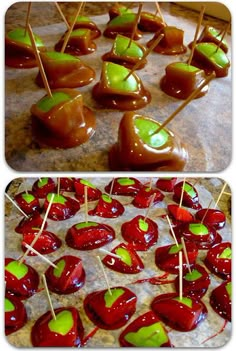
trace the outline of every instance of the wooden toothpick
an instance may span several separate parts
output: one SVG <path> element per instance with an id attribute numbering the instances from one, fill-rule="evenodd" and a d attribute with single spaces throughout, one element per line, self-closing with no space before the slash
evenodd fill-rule
<path id="1" fill-rule="evenodd" d="M 70 26 L 66 19 L 66 18 L 63 13 L 58 3 L 59 2 L 55 2 L 55 5 L 59 13 L 62 18 L 68 29 L 70 28 Z"/>
<path id="2" fill-rule="evenodd" d="M 87 185 L 85 185 L 84 190 L 84 202 L 85 218 L 85 222 L 88 223 L 88 189 Z"/>
<path id="3" fill-rule="evenodd" d="M 55 320 L 57 319 L 53 306 L 50 295 L 47 284 L 45 275 L 43 274 L 41 274 L 41 275 L 45 289 L 46 293 L 50 308 L 54 321 Z"/>
<path id="4" fill-rule="evenodd" d="M 181 301 L 183 297 L 183 264 L 182 251 L 179 251 L 179 297 Z"/>
<path id="5" fill-rule="evenodd" d="M 146 212 L 145 219 L 144 217 L 144 222 L 146 222 L 148 215 L 155 199 L 156 195 L 155 193 L 154 193 L 151 198 L 150 201 L 148 208 Z"/>
<path id="6" fill-rule="evenodd" d="M 67 45 L 71 34 L 73 30 L 79 14 L 83 5 L 83 2 L 82 2 L 78 4 L 78 7 L 73 21 L 70 27 L 65 36 L 63 44 L 61 49 L 61 53 L 64 53 L 65 49 Z"/>
<path id="7" fill-rule="evenodd" d="M 217 43 L 217 47 L 216 52 L 217 52 L 222 43 L 229 28 L 230 24 L 230 23 L 229 21 L 225 28 L 222 35 L 220 40 L 218 44 Z"/>
<path id="8" fill-rule="evenodd" d="M 99 248 L 99 250 L 98 248 L 99 252 L 104 253 L 110 256 L 115 258 L 119 258 L 119 259 L 122 257 L 109 251 L 103 248 Z"/>
<path id="9" fill-rule="evenodd" d="M 202 6 L 197 25 L 195 32 L 194 40 L 193 41 L 190 55 L 188 60 L 187 63 L 188 64 L 190 65 L 193 57 L 194 52 L 196 45 L 199 32 L 201 25 L 205 10 L 205 6 Z"/>
<path id="10" fill-rule="evenodd" d="M 59 197 L 60 193 L 60 177 L 58 177 L 57 180 L 57 194 Z"/>
<path id="11" fill-rule="evenodd" d="M 133 38 L 134 40 L 135 33 L 137 29 L 137 27 L 140 17 L 142 9 L 143 4 L 141 3 L 140 2 L 138 9 L 138 13 L 137 13 L 133 29 L 129 42 L 127 47 L 128 49 L 131 45 Z"/>
<path id="12" fill-rule="evenodd" d="M 32 4 L 30 1 L 28 4 L 26 19 L 25 28 L 24 36 L 26 36 L 27 31 L 29 23 L 31 8 Z"/>
<path id="13" fill-rule="evenodd" d="M 25 216 L 23 217 L 29 218 L 29 217 L 18 205 L 6 192 L 5 195 L 12 204 Z"/>
<path id="14" fill-rule="evenodd" d="M 214 78 L 216 77 L 215 72 L 212 73 L 212 74 L 207 77 L 206 78 L 206 79 L 201 82 L 201 83 L 190 95 L 172 114 L 167 118 L 153 134 L 157 134 L 171 121 L 175 118 L 177 114 L 185 108 L 199 93 L 204 87 L 206 85 Z"/>
<path id="15" fill-rule="evenodd" d="M 113 178 L 111 184 L 109 195 L 111 197 L 113 190 L 115 178 Z"/>
<path id="16" fill-rule="evenodd" d="M 104 268 L 100 257 L 98 254 L 97 256 L 96 256 L 98 260 L 104 276 L 108 290 L 109 294 L 112 295 L 112 293 L 109 283 L 109 281 Z"/>
<path id="17" fill-rule="evenodd" d="M 158 2 L 155 2 L 156 8 L 156 10 L 155 17 L 158 13 L 160 17 L 165 26 L 166 26 L 166 22 L 165 21 L 162 13 Z"/>
<path id="18" fill-rule="evenodd" d="M 225 188 L 227 185 L 227 183 L 225 182 L 219 195 L 215 204 L 215 208 L 214 206 L 215 210 L 217 206 L 220 200 L 220 199 L 224 192 Z"/>
<path id="19" fill-rule="evenodd" d="M 181 242 L 183 249 L 184 254 L 187 265 L 188 270 L 191 275 L 192 273 L 190 265 L 187 251 L 185 243 L 184 237 L 181 237 Z"/>
<path id="20" fill-rule="evenodd" d="M 145 58 L 146 60 L 146 58 L 152 51 L 155 47 L 161 40 L 164 36 L 164 34 L 160 34 L 148 49 L 145 51 L 143 56 L 141 60 L 136 63 L 125 78 L 123 79 L 126 80 L 133 74 L 133 73 L 142 63 Z"/>
<path id="21" fill-rule="evenodd" d="M 52 98 L 52 95 L 50 87 L 45 73 L 44 69 L 39 52 L 36 45 L 32 29 L 29 23 L 28 25 L 28 31 L 31 42 L 32 47 L 34 51 L 35 56 L 37 64 L 39 68 L 40 72 L 44 85 L 45 88 L 48 96 Z"/>
<path id="22" fill-rule="evenodd" d="M 34 253 L 47 263 L 55 268 L 59 268 L 56 265 L 47 258 L 41 254 L 30 245 L 26 243 L 23 245 L 28 249 Z"/>
<path id="23" fill-rule="evenodd" d="M 184 191 L 185 185 L 185 180 L 186 182 L 185 178 L 184 178 L 182 186 L 181 195 L 179 205 L 180 209 L 182 206 L 183 196 L 185 189 Z"/>
<path id="24" fill-rule="evenodd" d="M 170 229 L 172 235 L 174 240 L 177 247 L 179 246 L 179 244 L 176 238 L 173 228 L 168 215 L 167 214 L 166 218 L 168 222 Z"/>
<path id="25" fill-rule="evenodd" d="M 206 216 L 213 201 L 212 199 L 209 203 L 209 204 L 206 211 L 205 212 L 204 216 L 202 217 L 201 224 L 203 223 Z"/>

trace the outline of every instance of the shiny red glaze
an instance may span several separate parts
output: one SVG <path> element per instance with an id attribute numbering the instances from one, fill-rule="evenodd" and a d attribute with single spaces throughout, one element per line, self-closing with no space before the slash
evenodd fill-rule
<path id="1" fill-rule="evenodd" d="M 189 228 L 190 223 L 184 223 L 180 225 L 173 228 L 175 234 L 178 242 L 181 242 L 181 237 L 184 237 L 185 241 L 188 242 L 186 241 L 194 242 L 200 250 L 201 249 L 208 249 L 212 247 L 214 245 L 221 242 L 222 238 L 218 232 L 214 229 L 209 226 L 205 225 L 206 226 L 208 230 L 208 234 L 204 235 L 196 235 L 191 232 Z M 197 222 L 192 222 L 195 223 Z"/>
<path id="2" fill-rule="evenodd" d="M 204 296 L 208 289 L 210 282 L 210 277 L 208 273 L 203 266 L 201 266 L 197 264 L 194 268 L 195 269 L 200 273 L 203 275 L 201 277 L 197 279 L 192 281 L 185 279 L 185 276 L 183 276 L 183 294 L 184 296 L 188 296 L 200 299 Z M 179 276 L 177 276 L 174 282 L 175 288 L 178 293 L 179 291 Z"/>
<path id="3" fill-rule="evenodd" d="M 213 309 L 217 313 L 223 318 L 231 322 L 231 299 L 226 289 L 226 285 L 230 282 L 226 281 L 213 290 L 210 296 L 210 304 Z"/>
<path id="4" fill-rule="evenodd" d="M 62 244 L 62 242 L 54 233 L 47 231 L 43 230 L 41 234 L 36 242 L 33 246 L 33 248 L 41 254 L 48 254 L 53 252 L 60 248 Z M 38 233 L 39 229 L 35 230 L 35 229 L 30 231 L 23 234 L 22 246 L 22 250 L 25 252 L 27 249 L 25 246 L 25 244 L 31 245 L 32 242 Z M 31 251 L 29 251 L 28 255 L 31 256 L 37 255 Z"/>
<path id="5" fill-rule="evenodd" d="M 23 327 L 26 324 L 27 320 L 27 315 L 26 310 L 24 305 L 19 299 L 14 297 L 15 296 L 6 295 L 6 298 L 13 304 L 15 309 L 12 311 L 5 312 L 5 335 L 9 335 Z"/>
<path id="6" fill-rule="evenodd" d="M 105 202 L 101 196 L 96 207 L 92 210 L 88 211 L 88 214 L 93 216 L 94 215 L 101 217 L 108 218 L 115 218 L 120 216 L 124 213 L 125 209 L 123 205 L 117 200 L 113 198 L 111 203 Z"/>
<path id="7" fill-rule="evenodd" d="M 82 340 L 84 336 L 84 330 L 80 316 L 78 311 L 73 307 L 69 307 L 65 308 L 58 308 L 54 310 L 56 315 L 65 310 L 71 311 L 74 323 L 72 327 L 68 333 L 64 335 L 54 332 L 49 329 L 48 323 L 53 319 L 51 311 L 49 311 L 42 315 L 35 323 L 32 328 L 31 333 L 31 339 L 33 347 L 80 347 L 82 343 Z"/>
<path id="8" fill-rule="evenodd" d="M 162 246 L 163 247 L 158 247 L 155 252 L 155 263 L 159 269 L 160 269 L 169 273 L 176 274 L 180 273 L 179 272 L 179 252 L 173 253 L 169 253 L 169 250 L 174 246 L 175 246 L 173 243 L 172 245 Z M 198 249 L 197 247 L 194 243 L 188 242 L 185 243 L 189 261 L 190 267 L 191 267 L 195 266 L 195 262 L 197 258 L 198 254 Z M 187 272 L 187 264 L 186 259 L 184 254 L 183 256 L 183 272 Z"/>
<path id="9" fill-rule="evenodd" d="M 190 208 L 198 210 L 202 208 L 202 207 L 199 203 L 199 199 L 197 191 L 190 183 L 186 181 L 185 184 L 188 184 L 193 190 L 195 194 L 193 197 L 190 196 L 188 192 L 184 191 L 183 194 L 183 196 L 182 205 Z M 178 203 L 180 202 L 182 191 L 183 183 L 185 182 L 181 181 L 175 185 L 173 191 L 174 189 L 173 200 L 176 201 Z"/>
<path id="10" fill-rule="evenodd" d="M 60 190 L 62 190 L 68 192 L 74 192 L 75 190 L 74 182 L 74 178 L 63 177 L 61 178 L 60 179 Z"/>
<path id="11" fill-rule="evenodd" d="M 97 226 L 93 226 L 77 229 L 76 224 L 71 227 L 67 232 L 65 240 L 68 246 L 74 249 L 81 250 L 92 250 L 103 246 L 114 240 L 115 236 L 115 231 L 111 226 L 97 222 Z"/>
<path id="12" fill-rule="evenodd" d="M 217 230 L 222 229 L 225 225 L 226 221 L 226 217 L 224 213 L 222 211 L 215 209 L 200 209 L 200 210 L 196 212 L 195 216 L 197 220 L 201 221 L 203 218 L 203 224 L 209 225 L 210 226 Z"/>
<path id="13" fill-rule="evenodd" d="M 172 192 L 176 183 L 177 179 L 178 178 L 174 177 L 172 178 L 158 178 L 158 179 L 155 184 L 157 188 L 163 191 L 168 192 Z"/>
<path id="14" fill-rule="evenodd" d="M 138 192 L 143 186 L 143 184 L 137 179 L 130 177 L 128 178 L 134 182 L 134 184 L 130 185 L 123 185 L 119 184 L 118 180 L 123 178 L 115 178 L 113 182 L 113 180 L 110 181 L 108 185 L 105 186 L 105 191 L 110 194 L 111 187 L 112 185 L 112 194 L 116 195 L 129 196 L 133 196 L 138 193 Z"/>
<path id="15" fill-rule="evenodd" d="M 139 228 L 139 221 L 140 219 L 144 220 L 145 218 L 144 216 L 138 215 L 128 222 L 123 223 L 121 227 L 121 233 L 123 238 L 132 245 L 135 250 L 141 251 L 145 251 L 149 249 L 149 248 L 157 243 L 158 239 L 158 225 L 153 221 L 149 218 L 146 218 L 145 222 L 148 224 L 148 229 L 146 232 Z"/>
<path id="16" fill-rule="evenodd" d="M 40 179 L 35 182 L 32 187 L 32 190 L 36 197 L 37 196 L 39 198 L 45 198 L 48 194 L 56 191 L 56 185 L 53 179 L 51 178 L 47 178 L 47 184 L 40 186 Z"/>
<path id="17" fill-rule="evenodd" d="M 169 216 L 172 220 L 174 225 L 182 224 L 180 223 L 184 222 L 188 223 L 193 221 L 194 219 L 194 217 L 189 211 L 182 207 L 179 207 L 179 205 L 171 204 L 169 205 L 167 205 L 168 214 Z"/>
<path id="18" fill-rule="evenodd" d="M 148 187 L 144 187 L 137 193 L 132 202 L 133 205 L 138 208 L 148 208 L 151 202 L 153 195 L 154 197 L 153 205 L 157 203 L 162 201 L 164 199 L 164 195 L 157 189 L 150 189 L 150 187 L 146 186 Z"/>
<path id="19" fill-rule="evenodd" d="M 21 192 L 15 195 L 14 199 L 15 201 L 24 212 L 24 213 L 28 215 L 36 211 L 40 212 L 40 206 L 39 199 L 36 197 L 34 195 L 32 191 L 28 191 L 28 194 L 33 195 L 34 197 L 33 202 L 32 200 L 29 204 L 23 197 L 24 194 L 27 194 L 26 192 Z"/>
<path id="20" fill-rule="evenodd" d="M 83 179 L 77 178 L 74 182 L 75 192 L 75 196 L 79 201 L 80 203 L 84 203 L 85 199 L 84 200 L 85 192 L 85 187 L 86 185 L 81 183 L 81 180 Z M 90 201 L 94 201 L 99 199 L 102 194 L 102 193 L 97 187 L 93 188 L 89 186 L 87 186 L 87 200 Z"/>
<path id="21" fill-rule="evenodd" d="M 211 272 L 212 273 L 223 279 L 227 279 L 227 280 L 231 278 L 231 268 L 232 262 L 231 258 L 221 258 L 219 257 L 223 251 L 227 248 L 231 248 L 231 243 L 229 242 L 223 242 L 216 245 L 209 249 L 205 258 L 204 262 L 206 266 Z"/>
<path id="22" fill-rule="evenodd" d="M 106 307 L 105 302 L 104 296 L 107 291 L 107 289 L 100 291 L 93 292 L 88 295 L 87 296 L 84 301 L 84 308 L 87 315 L 92 322 L 101 329 L 112 330 L 120 328 L 126 324 L 127 322 L 135 312 L 136 308 L 137 296 L 133 292 L 128 289 L 120 286 L 115 288 L 111 288 L 111 290 L 119 288 L 124 290 L 124 293 L 113 303 L 111 307 Z"/>
<path id="23" fill-rule="evenodd" d="M 79 202 L 69 197 L 63 196 L 66 200 L 65 204 L 56 203 L 52 203 L 51 207 L 48 214 L 48 218 L 49 218 L 55 221 L 60 221 L 68 219 L 72 217 L 79 211 L 80 207 L 80 206 Z M 43 205 L 45 212 L 49 206 L 49 202 L 47 198 L 46 197 L 44 204 Z"/>
<path id="24" fill-rule="evenodd" d="M 6 270 L 5 269 L 5 273 L 6 291 L 21 299 L 26 299 L 33 295 L 37 292 L 39 284 L 39 276 L 35 269 L 29 265 L 25 263 L 24 263 L 27 267 L 28 268 L 28 272 L 26 274 L 23 278 L 19 279 L 15 276 Z M 7 266 L 10 262 L 15 261 L 14 259 L 10 258 L 6 258 L 5 261 L 5 266 Z"/>
<path id="25" fill-rule="evenodd" d="M 151 303 L 151 307 L 155 314 L 167 325 L 175 330 L 185 332 L 190 331 L 196 328 L 202 321 L 206 319 L 207 315 L 207 309 L 202 301 L 197 299 L 191 298 L 192 302 L 192 306 L 191 308 L 180 302 L 172 299 L 179 296 L 175 293 L 168 293 L 157 296 Z"/>
<path id="26" fill-rule="evenodd" d="M 131 347 L 135 346 L 126 340 L 125 337 L 128 333 L 134 333 L 138 332 L 141 328 L 150 326 L 153 324 L 160 322 L 160 320 L 152 311 L 148 311 L 142 315 L 137 318 L 132 322 L 124 329 L 119 337 L 119 342 L 122 347 Z M 161 347 L 171 347 L 171 344 L 169 339 L 168 342 L 167 342 L 163 344 L 159 346 Z M 165 329 L 166 333 L 168 332 Z M 145 346 L 145 345 L 146 344 L 142 345 Z M 163 327 L 165 330 L 164 326 Z"/>
<path id="27" fill-rule="evenodd" d="M 45 274 L 49 290 L 58 294 L 70 294 L 75 292 L 79 290 L 84 285 L 85 281 L 85 272 L 83 268 L 82 262 L 80 258 L 75 256 L 69 255 L 65 255 L 53 262 L 56 266 L 59 261 L 64 260 L 65 262 L 65 266 L 62 273 L 59 277 L 55 276 L 54 273 L 55 268 L 51 266 L 46 270 Z"/>
<path id="28" fill-rule="evenodd" d="M 141 259 L 131 245 L 128 245 L 124 243 L 122 243 L 118 245 L 113 249 L 112 249 L 111 253 L 117 254 L 116 251 L 118 248 L 122 248 L 126 250 L 129 254 L 131 258 L 131 265 L 126 264 L 126 263 L 119 258 L 114 257 L 109 255 L 105 256 L 103 260 L 102 259 L 103 264 L 107 266 L 109 268 L 115 271 L 126 274 L 135 274 L 140 272 L 144 269 L 144 265 Z"/>
<path id="29" fill-rule="evenodd" d="M 33 212 L 27 219 L 25 216 L 15 228 L 15 231 L 20 234 L 23 234 L 31 231 L 36 228 L 38 228 L 40 229 L 43 223 L 43 219 L 42 218 L 38 212 Z M 47 222 L 45 222 L 44 227 L 45 230 L 47 227 Z"/>

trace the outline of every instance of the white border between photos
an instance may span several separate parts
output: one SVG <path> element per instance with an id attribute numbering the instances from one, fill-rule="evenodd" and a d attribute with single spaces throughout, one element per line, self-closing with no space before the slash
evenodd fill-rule
<path id="1" fill-rule="evenodd" d="M 4 319 L 3 296 L 4 283 L 3 278 L 4 256 L 4 216 L 5 210 L 4 201 L 5 203 L 4 193 L 7 186 L 12 180 L 21 177 L 38 177 L 43 175 L 52 176 L 71 176 L 71 173 L 55 173 L 51 172 L 45 173 L 20 173 L 15 171 L 8 166 L 5 160 L 5 127 L 5 107 L 4 84 L 5 69 L 4 58 L 5 14 L 9 7 L 16 2 L 28 2 L 24 0 L 18 1 L 10 1 L 6 0 L 1 2 L 0 12 L 1 16 L 1 25 L 0 29 L 1 37 L 0 45 L 1 49 L 0 61 L 1 65 L 1 86 L 0 109 L 2 117 L 2 120 L 0 124 L 0 140 L 1 144 L 0 157 L 0 170 L 1 174 L 0 189 L 0 194 L 1 198 L 0 205 L 1 226 L 0 241 L 0 250 L 1 266 L 0 270 L 1 274 L 0 291 L 0 343 L 3 350 L 6 351 L 16 349 L 7 342 L 4 333 Z M 235 218 L 234 211 L 235 207 L 236 177 L 235 143 L 236 133 L 234 117 L 236 119 L 233 102 L 236 95 L 234 91 L 235 73 L 234 64 L 235 60 L 235 41 L 232 40 L 232 57 L 231 68 L 233 73 L 232 78 L 233 99 L 232 104 L 232 160 L 230 165 L 223 172 L 215 173 L 177 173 L 178 177 L 184 176 L 201 177 L 205 177 L 209 178 L 214 177 L 218 177 L 227 182 L 231 189 L 232 193 L 232 233 L 234 232 L 235 224 Z M 235 302 L 233 302 L 233 313 L 232 336 L 230 340 L 223 348 L 224 351 L 232 350 L 236 340 L 235 325 Z M 232 35 L 235 36 L 235 21 L 236 12 L 234 2 L 229 0 L 218 1 L 226 5 L 231 13 L 232 21 Z M 111 177 L 111 173 L 106 173 L 96 172 L 96 177 Z M 82 173 L 84 177 L 93 177 L 94 173 Z M 123 175 L 122 173 L 114 172 L 113 171 L 112 176 L 118 176 Z M 134 173 L 133 177 L 144 176 L 144 174 Z M 233 282 L 233 296 L 235 296 L 235 285 Z M 146 173 L 145 176 L 153 176 L 153 173 Z M 233 268 L 233 280 L 235 283 L 235 273 Z M 167 176 L 170 174 L 164 173 L 160 176 Z M 21 348 L 21 351 L 28 350 L 27 348 Z M 41 2 L 47 2 L 51 0 L 41 0 Z M 52 349 L 48 348 L 42 348 L 46 351 Z M 191 350 L 192 349 L 183 348 L 184 351 Z M 91 2 L 96 2 L 96 0 L 88 0 Z M 162 0 L 162 2 L 167 2 L 169 1 Z M 208 2 L 213 2 L 215 1 L 208 0 Z M 102 351 L 105 349 L 96 349 Z M 31 2 L 39 2 L 34 0 Z M 182 350 L 180 347 L 178 350 Z"/>

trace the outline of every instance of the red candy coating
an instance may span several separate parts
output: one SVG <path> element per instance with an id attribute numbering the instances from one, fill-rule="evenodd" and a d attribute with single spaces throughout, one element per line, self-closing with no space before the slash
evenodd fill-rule
<path id="1" fill-rule="evenodd" d="M 62 241 L 53 233 L 44 230 L 41 234 L 36 242 L 33 246 L 33 248 L 41 254 L 48 254 L 53 252 L 57 250 L 62 245 Z M 39 231 L 39 229 L 35 230 L 34 230 L 27 232 L 26 231 L 23 235 L 22 245 L 22 249 L 24 252 L 28 249 L 25 246 L 25 244 L 31 245 L 32 242 Z M 37 255 L 29 250 L 28 256 L 32 256 Z"/>
<path id="2" fill-rule="evenodd" d="M 95 215 L 100 217 L 109 218 L 115 218 L 121 216 L 125 210 L 124 206 L 117 200 L 112 198 L 105 194 L 103 194 L 100 198 L 96 207 L 88 212 L 89 215 Z"/>
<path id="3" fill-rule="evenodd" d="M 206 266 L 211 272 L 212 273 L 223 279 L 227 279 L 227 280 L 231 278 L 231 270 L 232 260 L 231 258 L 232 254 L 231 247 L 231 243 L 229 242 L 223 242 L 213 246 L 213 247 L 208 250 L 206 257 L 204 261 L 204 262 Z"/>
<path id="4" fill-rule="evenodd" d="M 143 187 L 136 195 L 133 200 L 132 203 L 135 207 L 140 208 L 148 208 L 152 200 L 153 195 L 154 197 L 153 204 L 155 204 L 162 201 L 164 199 L 164 195 L 157 189 L 152 189 L 149 187 Z"/>
<path id="5" fill-rule="evenodd" d="M 213 290 L 210 296 L 210 304 L 216 313 L 217 313 L 223 318 L 229 321 L 231 321 L 231 281 L 226 281 Z"/>
<path id="6" fill-rule="evenodd" d="M 17 298 L 13 296 L 6 296 L 5 299 L 5 335 L 9 335 L 23 327 L 26 324 L 27 320 L 27 315 L 26 310 L 23 303 Z"/>

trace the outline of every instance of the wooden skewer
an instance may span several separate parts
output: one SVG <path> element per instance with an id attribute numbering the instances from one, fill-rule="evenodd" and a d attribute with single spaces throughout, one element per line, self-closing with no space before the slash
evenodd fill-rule
<path id="1" fill-rule="evenodd" d="M 85 9 L 86 3 L 87 2 L 83 2 L 83 4 L 81 8 L 81 12 L 80 10 L 81 16 L 83 14 Z"/>
<path id="2" fill-rule="evenodd" d="M 215 210 L 217 206 L 220 200 L 220 199 L 224 192 L 225 188 L 227 185 L 227 183 L 225 182 L 219 195 L 215 204 L 215 208 L 214 206 Z"/>
<path id="3" fill-rule="evenodd" d="M 158 13 L 160 17 L 165 26 L 166 26 L 166 22 L 165 21 L 162 13 L 158 2 L 155 2 L 156 7 L 157 11 L 156 10 L 155 17 Z"/>
<path id="4" fill-rule="evenodd" d="M 12 204 L 25 216 L 23 217 L 29 218 L 29 216 L 20 208 L 16 202 L 12 199 L 11 198 L 6 192 L 5 195 Z"/>
<path id="5" fill-rule="evenodd" d="M 223 192 L 224 195 L 231 196 L 231 193 L 227 192 Z"/>
<path id="6" fill-rule="evenodd" d="M 194 39 L 192 45 L 191 52 L 189 58 L 187 62 L 188 65 L 190 65 L 192 60 L 193 56 L 197 41 L 198 36 L 202 21 L 205 10 L 205 6 L 203 6 L 202 5 L 201 10 L 199 17 L 198 22 L 195 33 Z"/>
<path id="7" fill-rule="evenodd" d="M 205 212 L 204 216 L 202 217 L 201 224 L 203 223 L 206 216 L 208 212 L 213 200 L 211 200 L 206 211 Z"/>
<path id="8" fill-rule="evenodd" d="M 109 281 L 104 268 L 100 257 L 98 254 L 97 256 L 96 256 L 98 260 L 104 276 L 108 290 L 109 294 L 112 295 L 112 293 L 109 283 Z"/>
<path id="9" fill-rule="evenodd" d="M 149 213 L 154 201 L 156 194 L 153 194 L 150 200 L 150 202 L 147 210 L 146 213 L 144 220 L 145 223 L 148 216 Z"/>
<path id="10" fill-rule="evenodd" d="M 84 191 L 84 202 L 85 218 L 85 222 L 88 223 L 88 189 L 86 185 L 85 184 Z"/>
<path id="11" fill-rule="evenodd" d="M 164 34 L 160 34 L 152 44 L 145 52 L 141 60 L 136 63 L 125 78 L 123 79 L 126 80 L 127 80 L 139 66 L 140 66 L 144 59 L 146 59 L 146 58 L 155 47 L 160 42 L 164 36 Z"/>
<path id="12" fill-rule="evenodd" d="M 68 42 L 71 34 L 75 25 L 75 24 L 77 20 L 77 18 L 80 12 L 83 5 L 83 2 L 82 2 L 78 4 L 78 6 L 73 22 L 70 27 L 65 36 L 63 44 L 61 49 L 61 53 L 63 53 L 64 52 Z"/>
<path id="13" fill-rule="evenodd" d="M 113 178 L 110 189 L 109 196 L 111 197 L 114 185 L 115 178 Z"/>
<path id="14" fill-rule="evenodd" d="M 180 200 L 179 205 L 180 209 L 182 206 L 182 204 L 184 191 L 186 179 L 184 177 L 182 188 Z"/>
<path id="15" fill-rule="evenodd" d="M 99 251 L 108 255 L 115 258 L 119 258 L 119 259 L 122 257 L 116 254 L 112 253 L 109 251 L 103 248 L 99 248 Z"/>
<path id="16" fill-rule="evenodd" d="M 179 297 L 181 301 L 183 297 L 183 262 L 182 251 L 179 251 Z"/>
<path id="17" fill-rule="evenodd" d="M 135 35 L 136 29 L 137 31 L 137 26 L 139 21 L 142 9 L 143 4 L 141 3 L 140 2 L 138 9 L 138 13 L 137 13 L 135 21 L 133 30 L 127 47 L 128 48 L 130 47 L 132 42 Z"/>
<path id="18" fill-rule="evenodd" d="M 228 30 L 230 25 L 230 23 L 229 21 L 225 28 L 222 35 L 220 40 L 217 46 L 216 52 L 217 52 L 220 46 L 223 41 Z"/>
<path id="19" fill-rule="evenodd" d="M 43 274 L 41 274 L 41 275 L 45 289 L 47 296 L 51 312 L 54 320 L 56 320 L 57 319 L 53 306 L 50 295 L 47 284 L 45 275 Z"/>
<path id="20" fill-rule="evenodd" d="M 167 214 L 166 218 L 168 222 L 170 229 L 172 235 L 174 240 L 177 247 L 179 246 L 179 244 L 176 238 L 175 234 L 173 230 L 173 228 L 170 221 L 169 217 Z"/>
<path id="21" fill-rule="evenodd" d="M 67 27 L 69 30 L 70 26 L 69 23 L 68 23 L 66 18 L 63 13 L 58 3 L 59 2 L 55 2 L 55 5 L 59 13 Z"/>
<path id="22" fill-rule="evenodd" d="M 191 275 L 192 273 L 190 265 L 187 251 L 185 243 L 184 237 L 181 237 L 181 242 L 183 249 L 184 254 L 187 265 L 188 270 Z"/>
<path id="23" fill-rule="evenodd" d="M 47 263 L 55 268 L 59 268 L 56 265 L 47 258 L 41 254 L 30 245 L 26 243 L 23 245 L 28 249 L 34 253 Z"/>
<path id="24" fill-rule="evenodd" d="M 26 18 L 25 29 L 24 36 L 26 36 L 27 31 L 29 23 L 30 15 L 30 14 L 32 3 L 30 2 L 29 1 L 28 6 Z"/>
<path id="25" fill-rule="evenodd" d="M 26 186 L 25 182 L 23 182 L 24 191 L 26 194 L 27 196 L 28 194 L 28 190 Z"/>
<path id="26" fill-rule="evenodd" d="M 28 26 L 28 30 L 31 42 L 31 44 L 33 48 L 38 67 L 39 67 L 40 73 L 42 77 L 43 82 L 48 96 L 52 98 L 53 97 L 51 91 L 46 75 L 44 69 L 39 52 L 36 45 L 32 29 L 29 23 Z"/>
<path id="27" fill-rule="evenodd" d="M 184 109 L 184 107 L 192 101 L 199 93 L 203 88 L 206 85 L 214 78 L 215 78 L 215 72 L 212 73 L 212 74 L 207 77 L 206 78 L 190 95 L 171 115 L 167 118 L 153 134 L 157 134 L 171 121 L 172 121 L 177 114 Z"/>
<path id="28" fill-rule="evenodd" d="M 151 176 L 149 184 L 149 188 L 151 189 L 153 181 L 153 178 Z"/>
<path id="29" fill-rule="evenodd" d="M 59 197 L 60 193 L 60 177 L 58 177 L 57 182 L 57 194 Z"/>
<path id="30" fill-rule="evenodd" d="M 33 241 L 31 242 L 31 246 L 33 247 L 35 243 L 36 243 L 42 232 L 44 228 L 47 218 L 49 212 L 54 198 L 55 194 L 54 195 L 53 193 L 50 201 L 46 212 L 40 229 L 38 233 L 35 237 Z M 22 264 L 25 258 L 28 254 L 30 250 L 28 248 L 27 250 L 19 261 L 19 264 Z"/>

